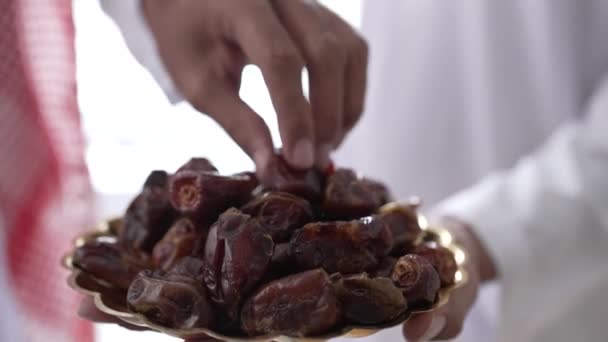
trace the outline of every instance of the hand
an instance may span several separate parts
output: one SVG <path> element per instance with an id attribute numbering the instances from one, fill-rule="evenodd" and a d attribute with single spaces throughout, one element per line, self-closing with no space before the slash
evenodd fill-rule
<path id="1" fill-rule="evenodd" d="M 434 312 L 424 313 L 414 316 L 404 324 L 403 332 L 407 341 L 447 340 L 457 337 L 461 331 L 467 314 L 475 301 L 480 284 L 484 281 L 494 278 L 496 274 L 494 266 L 487 252 L 470 227 L 464 223 L 452 218 L 442 218 L 441 222 L 452 234 L 455 239 L 465 250 L 468 258 L 465 267 L 469 277 L 467 283 L 453 292 L 448 303 Z"/>
<path id="2" fill-rule="evenodd" d="M 238 95 L 242 72 L 245 64 L 252 63 L 260 68 L 276 111 L 285 158 L 295 168 L 324 167 L 329 163 L 329 153 L 340 144 L 345 135 L 357 121 L 362 111 L 366 80 L 367 48 L 365 41 L 346 23 L 328 9 L 312 0 L 278 0 L 262 1 L 240 0 L 183 0 L 179 1 L 145 0 L 143 6 L 150 27 L 155 36 L 160 54 L 174 82 L 186 99 L 198 110 L 214 118 L 255 162 L 259 172 L 263 173 L 273 154 L 273 146 L 268 129 L 264 122 Z M 304 67 L 308 69 L 310 77 L 310 104 L 302 92 L 301 74 Z"/>

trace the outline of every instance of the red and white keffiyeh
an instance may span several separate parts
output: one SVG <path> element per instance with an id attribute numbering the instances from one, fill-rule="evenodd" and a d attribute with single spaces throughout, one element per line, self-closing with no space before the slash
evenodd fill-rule
<path id="1" fill-rule="evenodd" d="M 91 192 L 83 156 L 84 146 L 77 106 L 75 76 L 74 31 L 70 0 L 0 0 L 0 210 L 5 214 L 9 274 L 22 318 L 23 330 L 28 341 L 83 342 L 92 340 L 92 326 L 77 317 L 76 312 L 79 298 L 65 283 L 66 273 L 60 266 L 60 258 L 68 249 L 72 238 L 78 231 L 89 225 Z"/>

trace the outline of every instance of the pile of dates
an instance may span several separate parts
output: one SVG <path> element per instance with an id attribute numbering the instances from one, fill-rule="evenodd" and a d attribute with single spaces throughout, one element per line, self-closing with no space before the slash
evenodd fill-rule
<path id="1" fill-rule="evenodd" d="M 345 325 L 378 325 L 398 318 L 408 310 L 429 307 L 436 299 L 440 288 L 453 284 L 457 266 L 450 251 L 438 245 L 419 243 L 421 234 L 414 205 L 385 205 L 392 199 L 387 188 L 380 183 L 360 176 L 348 169 L 337 169 L 324 172 L 313 170 L 292 170 L 278 154 L 272 164 L 269 180 L 260 184 L 253 173 L 246 172 L 227 176 L 220 174 L 210 161 L 195 157 L 172 174 L 161 171 L 151 172 L 141 192 L 130 204 L 116 233 L 115 241 L 100 240 L 84 244 L 76 250 L 73 260 L 75 266 L 114 289 L 122 290 L 128 308 L 165 327 L 177 329 L 207 328 L 220 333 L 235 336 L 256 336 L 268 334 L 280 334 L 292 336 L 316 336 L 333 331 Z"/>

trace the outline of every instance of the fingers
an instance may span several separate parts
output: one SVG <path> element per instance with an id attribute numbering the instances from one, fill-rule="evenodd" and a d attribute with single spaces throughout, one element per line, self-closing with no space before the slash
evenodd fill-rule
<path id="1" fill-rule="evenodd" d="M 462 330 L 467 315 L 474 303 L 477 295 L 478 287 L 477 273 L 471 272 L 470 276 L 469 283 L 465 286 L 455 291 L 450 298 L 450 302 L 445 313 L 445 326 L 432 338 L 435 340 L 442 340 L 451 339 L 459 335 Z"/>
<path id="2" fill-rule="evenodd" d="M 407 341 L 424 341 L 425 333 L 430 330 L 431 324 L 433 320 L 434 314 L 432 313 L 423 313 L 421 314 L 415 315 L 406 322 L 403 327 L 403 334 Z M 438 330 L 435 334 L 439 333 Z"/>
<path id="3" fill-rule="evenodd" d="M 212 83 L 217 85 L 212 94 L 208 94 L 200 104 L 195 102 L 193 104 L 197 109 L 205 112 L 214 119 L 253 160 L 259 172 L 263 172 L 272 159 L 274 152 L 271 136 L 268 128 L 263 119 L 254 112 L 238 95 L 229 85 L 220 87 L 221 81 L 216 79 L 210 79 Z M 258 176 L 264 176 L 259 173 Z"/>
<path id="4" fill-rule="evenodd" d="M 274 1 L 273 5 L 280 19 L 304 57 L 309 74 L 310 102 L 314 120 L 316 156 L 316 165 L 324 169 L 329 162 L 329 154 L 333 149 L 342 129 L 344 108 L 344 88 L 347 50 L 333 20 L 324 7 L 318 5 L 300 1 Z"/>
<path id="5" fill-rule="evenodd" d="M 234 38 L 250 61 L 260 68 L 276 111 L 283 148 L 287 161 L 294 166 L 300 168 L 308 168 L 312 166 L 314 161 L 314 128 L 313 119 L 310 107 L 302 91 L 302 83 L 301 76 L 304 65 L 303 58 L 282 25 L 268 2 L 247 2 L 247 7 L 248 14 L 238 21 L 234 21 L 232 30 Z"/>
<path id="6" fill-rule="evenodd" d="M 336 143 L 336 147 L 340 145 L 349 131 L 353 128 L 360 118 L 364 108 L 365 95 L 366 91 L 367 79 L 368 47 L 366 42 L 362 38 L 358 37 L 352 43 L 352 53 L 346 68 L 345 77 L 344 110 L 344 118 L 343 129 L 339 138 Z"/>

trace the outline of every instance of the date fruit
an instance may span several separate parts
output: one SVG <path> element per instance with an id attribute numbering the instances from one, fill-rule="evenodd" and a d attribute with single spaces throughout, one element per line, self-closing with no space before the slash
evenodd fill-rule
<path id="1" fill-rule="evenodd" d="M 237 209 L 231 208 L 221 215 L 218 220 L 211 228 L 207 239 L 204 258 L 207 267 L 204 276 L 204 281 L 210 293 L 212 300 L 225 311 L 229 318 L 236 319 L 243 299 L 255 288 L 268 270 L 273 253 L 274 245 L 271 237 L 266 233 L 257 220 L 249 215 L 244 214 Z"/>
<path id="2" fill-rule="evenodd" d="M 372 270 L 374 271 L 369 272 L 370 276 L 377 277 L 383 277 L 390 278 L 392 272 L 397 260 L 396 258 L 388 256 L 382 259 L 377 267 Z"/>
<path id="3" fill-rule="evenodd" d="M 157 187 L 161 188 L 165 188 L 167 185 L 169 175 L 168 175 L 166 171 L 158 170 L 153 170 L 148 176 L 144 184 L 143 188 Z"/>
<path id="4" fill-rule="evenodd" d="M 455 274 L 458 268 L 453 253 L 448 249 L 436 243 L 428 243 L 426 244 L 417 246 L 414 250 L 413 253 L 421 256 L 427 259 L 437 272 L 441 281 L 441 287 L 453 285 L 455 281 Z"/>
<path id="5" fill-rule="evenodd" d="M 290 254 L 301 269 L 312 269 L 321 267 L 330 273 L 339 272 L 343 274 L 350 274 L 371 270 L 379 264 L 380 260 L 388 254 L 393 244 L 391 233 L 385 223 L 373 217 L 366 217 L 359 220 L 350 221 L 322 222 L 310 223 L 295 232 L 291 239 Z"/>
<path id="6" fill-rule="evenodd" d="M 220 213 L 232 206 L 239 206 L 246 202 L 251 196 L 251 192 L 257 185 L 257 179 L 249 173 L 244 173 L 231 176 L 221 176 L 214 172 L 183 170 L 171 176 L 169 184 L 170 200 L 172 205 L 181 213 L 191 218 L 195 221 L 205 223 L 214 221 Z"/>
<path id="7" fill-rule="evenodd" d="M 140 271 L 144 269 L 147 265 L 141 261 L 145 258 L 136 259 L 127 254 L 120 251 L 118 244 L 99 241 L 93 241 L 86 243 L 75 250 L 72 262 L 74 266 L 97 278 L 106 282 L 117 288 L 126 290 L 129 286 L 131 282 Z"/>
<path id="8" fill-rule="evenodd" d="M 178 277 L 168 277 L 158 272 L 147 270 L 140 273 L 130 285 L 127 295 L 127 303 L 130 309 L 142 314 L 155 323 L 175 329 L 188 329 L 202 327 L 213 328 L 215 323 L 215 314 L 211 303 L 207 296 L 206 289 L 199 283 L 182 275 Z"/>
<path id="9" fill-rule="evenodd" d="M 218 172 L 217 168 L 206 158 L 197 157 L 193 157 L 187 162 L 179 168 L 176 172 L 177 173 L 181 171 L 198 171 L 216 173 Z"/>
<path id="10" fill-rule="evenodd" d="M 274 242 L 277 243 L 288 241 L 293 231 L 300 228 L 305 224 L 313 221 L 313 212 L 309 202 L 304 199 L 288 193 L 282 192 L 269 192 L 255 198 L 240 209 L 245 213 L 257 218 L 267 233 L 272 237 Z"/>
<path id="11" fill-rule="evenodd" d="M 195 257 L 190 256 L 186 256 L 175 263 L 164 275 L 164 279 L 171 281 L 190 282 L 194 284 L 203 284 L 204 267 L 205 265 L 203 260 Z"/>
<path id="12" fill-rule="evenodd" d="M 186 256 L 191 256 L 196 245 L 206 238 L 206 229 L 198 228 L 189 218 L 184 218 L 175 222 L 165 235 L 162 240 L 157 243 L 153 250 L 153 258 L 155 266 L 159 269 L 165 270 L 169 270 L 177 261 Z"/>
<path id="13" fill-rule="evenodd" d="M 384 204 L 389 196 L 386 191 L 385 187 L 378 183 L 360 178 L 351 169 L 337 169 L 327 180 L 322 207 L 325 212 L 330 218 L 337 219 L 352 219 L 370 215 L 374 213 L 378 208 Z"/>
<path id="14" fill-rule="evenodd" d="M 323 178 L 321 172 L 315 169 L 299 170 L 293 168 L 289 166 L 282 155 L 277 153 L 269 164 L 267 172 L 264 173 L 268 175 L 263 181 L 267 190 L 271 190 L 290 193 L 311 200 L 315 200 L 321 197 L 322 191 L 322 184 Z"/>
<path id="15" fill-rule="evenodd" d="M 320 269 L 300 273 L 288 276 L 271 282 L 263 286 L 250 297 L 244 305 L 241 316 L 242 328 L 250 336 L 275 333 L 285 334 L 291 336 L 313 336 L 326 332 L 338 324 L 341 317 L 341 307 L 332 285 L 326 272 Z"/>
<path id="16" fill-rule="evenodd" d="M 347 320 L 354 323 L 367 325 L 378 324 L 390 321 L 394 319 L 407 310 L 407 303 L 402 293 L 389 278 L 382 277 L 370 278 L 367 274 L 363 273 L 342 278 L 341 276 L 335 283 L 337 293 L 342 305 L 344 314 Z"/>
<path id="17" fill-rule="evenodd" d="M 132 202 L 129 206 L 123 220 L 123 224 L 119 231 L 118 239 L 122 247 L 128 251 L 134 253 L 141 251 L 148 253 L 152 252 L 154 246 L 165 234 L 173 222 L 177 214 L 169 202 L 167 190 L 167 184 L 168 176 L 166 172 L 162 171 L 153 171 L 148 178 L 142 191 Z"/>
<path id="18" fill-rule="evenodd" d="M 413 254 L 408 254 L 398 259 L 391 275 L 391 278 L 394 282 L 402 291 L 410 306 L 422 306 L 431 304 L 434 302 L 441 285 L 438 273 L 429 262 L 423 257 Z"/>
<path id="19" fill-rule="evenodd" d="M 275 244 L 274 249 L 273 255 L 271 259 L 271 271 L 274 273 L 281 273 L 289 271 L 289 269 L 293 267 L 293 260 L 289 252 L 289 247 L 290 249 L 289 243 L 283 243 L 279 244 Z"/>
<path id="20" fill-rule="evenodd" d="M 418 223 L 418 217 L 415 206 L 407 205 L 396 205 L 390 204 L 382 208 L 384 209 L 378 215 L 378 218 L 386 223 L 392 232 L 394 243 L 391 255 L 401 256 L 409 252 L 413 248 L 416 241 L 422 233 L 422 231 Z"/>

